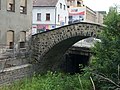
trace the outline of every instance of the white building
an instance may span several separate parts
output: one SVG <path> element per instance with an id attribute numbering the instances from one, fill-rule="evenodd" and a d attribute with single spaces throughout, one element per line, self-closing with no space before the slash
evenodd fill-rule
<path id="1" fill-rule="evenodd" d="M 66 0 L 34 0 L 33 5 L 33 20 L 32 33 L 35 34 L 35 33 L 44 31 L 56 28 L 64 25 L 68 25 L 68 12 L 66 2 Z"/>

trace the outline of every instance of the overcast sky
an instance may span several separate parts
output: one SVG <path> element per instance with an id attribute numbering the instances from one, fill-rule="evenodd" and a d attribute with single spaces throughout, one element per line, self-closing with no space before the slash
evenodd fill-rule
<path id="1" fill-rule="evenodd" d="M 83 0 L 84 4 L 90 8 L 95 11 L 107 11 L 108 12 L 110 6 L 120 5 L 120 0 Z"/>

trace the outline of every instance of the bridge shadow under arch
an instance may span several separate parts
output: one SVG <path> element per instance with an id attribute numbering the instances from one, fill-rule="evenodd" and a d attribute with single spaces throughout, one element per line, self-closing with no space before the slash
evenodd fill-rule
<path id="1" fill-rule="evenodd" d="M 65 59 L 64 55 L 69 48 L 74 44 L 79 41 L 83 39 L 87 38 L 89 37 L 81 36 L 74 36 L 76 37 L 67 38 L 67 39 L 60 42 L 52 47 L 41 59 L 39 64 L 40 68 L 39 66 L 39 70 L 42 74 L 42 72 L 53 71 L 63 71 L 63 68 L 65 68 L 61 65 L 64 65 Z"/>

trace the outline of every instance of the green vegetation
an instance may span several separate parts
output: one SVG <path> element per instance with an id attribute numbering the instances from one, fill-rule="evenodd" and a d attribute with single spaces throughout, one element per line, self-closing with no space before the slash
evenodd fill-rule
<path id="1" fill-rule="evenodd" d="M 48 72 L 47 74 L 43 75 L 38 75 L 34 76 L 30 79 L 26 79 L 22 81 L 16 83 L 10 86 L 7 86 L 0 88 L 0 90 L 120 90 L 120 50 L 120 14 L 118 14 L 116 8 L 111 7 L 109 12 L 105 19 L 104 23 L 106 26 L 103 31 L 100 35 L 101 42 L 98 42 L 93 49 L 94 54 L 95 53 L 92 59 L 92 61 L 90 67 L 85 69 L 85 74 L 68 75 L 61 73 L 56 73 Z M 90 77 L 92 74 L 93 79 Z"/>
<path id="2" fill-rule="evenodd" d="M 88 77 L 87 74 L 82 75 L 80 76 L 79 74 L 73 75 L 68 75 L 60 73 L 56 73 L 48 72 L 48 73 L 42 76 L 41 75 L 33 76 L 32 79 L 26 79 L 22 81 L 18 82 L 17 82 L 14 84 L 10 86 L 5 86 L 0 89 L 1 90 L 93 90 L 91 86 L 91 83 L 89 78 L 86 77 Z"/>
<path id="3" fill-rule="evenodd" d="M 94 79 L 96 86 L 96 87 L 100 88 L 97 90 L 116 90 L 120 89 L 120 65 L 119 67 L 120 61 L 120 14 L 117 13 L 117 8 L 115 8 L 111 7 L 108 14 L 105 19 L 104 23 L 106 26 L 101 34 L 100 39 L 101 37 L 101 42 L 96 44 L 93 50 L 94 50 L 95 56 L 94 54 L 94 59 L 92 61 L 92 67 L 93 71 Z"/>

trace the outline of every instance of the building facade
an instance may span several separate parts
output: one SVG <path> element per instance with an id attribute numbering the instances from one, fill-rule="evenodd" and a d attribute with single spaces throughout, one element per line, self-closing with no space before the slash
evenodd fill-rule
<path id="1" fill-rule="evenodd" d="M 104 15 L 98 11 L 94 11 L 88 7 L 83 4 L 83 0 L 67 0 L 67 4 L 69 13 L 69 24 L 79 22 L 83 21 L 81 22 L 90 22 L 102 24 L 103 22 Z"/>
<path id="2" fill-rule="evenodd" d="M 86 17 L 85 21 L 88 22 L 92 22 L 96 23 L 96 18 L 97 20 L 96 13 L 96 12 L 89 8 L 90 7 L 85 6 L 86 10 Z"/>
<path id="3" fill-rule="evenodd" d="M 96 12 L 92 10 L 86 6 L 82 6 L 84 7 L 74 7 L 68 8 L 69 12 L 69 24 L 79 22 L 96 22 Z"/>
<path id="4" fill-rule="evenodd" d="M 84 6 L 83 1 L 84 0 L 66 0 L 67 2 L 67 6 L 68 8 L 75 7 L 80 7 Z"/>
<path id="5" fill-rule="evenodd" d="M 96 18 L 96 23 L 103 24 L 104 16 L 105 18 L 106 12 L 104 11 L 96 11 L 96 15 L 97 19 Z"/>
<path id="6" fill-rule="evenodd" d="M 0 47 L 8 48 L 13 49 L 16 45 L 16 48 L 24 48 L 25 46 L 26 38 L 28 37 L 30 30 L 31 32 L 32 20 L 32 0 L 0 0 Z"/>
<path id="7" fill-rule="evenodd" d="M 68 25 L 68 12 L 66 2 L 65 0 L 51 0 L 51 2 L 48 0 L 43 0 L 45 1 L 41 0 L 34 0 L 33 9 L 33 19 L 32 34 L 33 34 L 49 30 L 59 27 L 66 25 Z"/>

